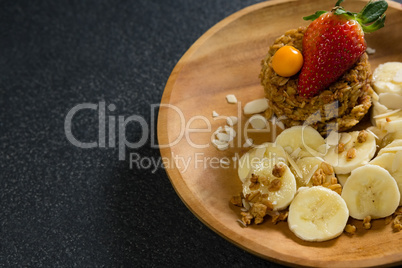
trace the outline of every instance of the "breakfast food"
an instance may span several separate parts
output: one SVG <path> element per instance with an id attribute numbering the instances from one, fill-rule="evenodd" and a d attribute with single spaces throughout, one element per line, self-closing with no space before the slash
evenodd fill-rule
<path id="1" fill-rule="evenodd" d="M 402 63 L 396 62 L 384 63 L 375 69 L 372 82 L 363 33 L 382 27 L 385 17 L 386 1 L 369 2 L 360 13 L 345 12 L 338 4 L 331 12 L 318 12 L 312 16 L 320 20 L 320 24 L 288 31 L 276 41 L 263 61 L 261 80 L 270 106 L 276 115 L 288 127 L 277 136 L 274 141 L 253 148 L 242 156 L 239 162 L 238 175 L 242 182 L 242 193 L 233 199 L 242 209 L 240 222 L 245 225 L 262 223 L 266 217 L 272 217 L 272 222 L 287 221 L 290 230 L 302 240 L 314 242 L 324 241 L 335 238 L 344 232 L 351 235 L 371 228 L 375 221 L 382 218 L 386 225 L 393 221 L 392 230 L 397 232 L 402 230 L 402 172 L 400 168 L 402 157 Z M 328 36 L 330 45 L 335 35 L 326 31 L 333 26 L 351 27 L 353 34 L 338 38 L 355 39 L 356 43 L 349 46 L 339 41 L 341 49 L 352 55 L 344 61 L 338 61 L 340 73 L 327 75 L 314 68 L 321 65 L 314 58 L 324 57 L 325 66 L 335 63 L 336 57 L 331 56 L 332 48 L 321 53 L 311 42 Z M 359 122 L 372 105 L 371 119 L 373 126 L 355 131 L 344 131 Z M 289 59 L 299 63 L 287 69 L 286 64 Z M 317 31 L 319 36 L 310 36 Z M 324 40 L 318 40 L 318 47 Z"/>
<path id="2" fill-rule="evenodd" d="M 343 1 L 339 1 L 331 12 L 319 12 L 304 19 L 313 20 L 307 29 L 303 27 L 294 30 L 290 30 L 280 37 L 276 39 L 263 60 L 260 75 L 260 79 L 271 108 L 277 117 L 288 127 L 307 123 L 318 130 L 322 134 L 326 134 L 335 129 L 342 131 L 349 129 L 358 123 L 370 109 L 373 92 L 371 85 L 371 71 L 367 53 L 365 53 L 367 46 L 364 39 L 364 32 L 371 32 L 381 28 L 384 24 L 385 17 L 384 13 L 387 8 L 386 1 L 369 2 L 360 13 L 350 13 L 338 5 Z M 300 65 L 300 58 L 294 56 L 287 48 L 284 54 L 281 49 L 291 47 L 303 53 L 303 62 L 300 72 L 294 72 L 294 67 Z M 285 66 L 276 67 L 276 62 L 286 63 L 290 58 L 295 58 L 293 65 L 288 63 L 289 73 L 284 72 Z"/>
<path id="3" fill-rule="evenodd" d="M 295 126 L 295 127 L 287 129 L 280 133 L 276 138 L 275 143 L 287 149 L 288 153 L 292 154 L 296 151 L 297 154 L 303 156 L 313 156 L 314 152 L 318 152 L 324 150 L 323 146 L 325 143 L 324 138 L 313 128 L 309 126 Z"/>
<path id="4" fill-rule="evenodd" d="M 356 219 L 362 220 L 369 216 L 374 219 L 377 218 L 383 218 L 392 215 L 399 205 L 400 199 L 400 194 L 395 179 L 390 175 L 388 171 L 381 167 L 376 165 L 365 165 L 352 171 L 343 188 L 342 197 L 347 204 L 349 210 L 350 216 Z"/>
<path id="5" fill-rule="evenodd" d="M 326 161 L 333 166 L 336 174 L 349 174 L 355 169 L 366 164 L 371 160 L 374 155 L 376 151 L 376 143 L 374 135 L 366 130 L 360 131 L 355 131 L 347 133 L 345 132 L 340 134 L 340 138 L 338 143 L 329 147 L 328 151 L 324 157 L 325 161 Z"/>
<path id="6" fill-rule="evenodd" d="M 318 185 L 317 187 L 305 188 L 300 191 L 294 199 L 289 208 L 288 220 L 289 228 L 300 238 L 306 241 L 316 241 L 314 242 L 325 241 L 334 238 L 342 234 L 349 218 L 349 212 L 346 204 L 339 194 L 327 188 Z"/>

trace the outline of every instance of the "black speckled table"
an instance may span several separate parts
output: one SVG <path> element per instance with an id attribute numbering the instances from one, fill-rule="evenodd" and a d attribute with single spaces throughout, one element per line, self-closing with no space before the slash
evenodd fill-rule
<path id="1" fill-rule="evenodd" d="M 203 1 L 187 0 L 77 1 L 18 1 L 4 0 L 0 4 L 0 266 L 61 267 L 92 267 L 96 266 L 115 267 L 178 267 L 182 266 L 213 267 L 280 267 L 254 256 L 231 244 L 204 225 L 187 209 L 175 192 L 160 163 L 150 163 L 159 158 L 159 150 L 155 148 L 156 138 L 142 139 L 146 130 L 147 137 L 154 137 L 157 113 L 154 106 L 160 102 L 165 83 L 178 60 L 198 37 L 216 23 L 238 10 L 261 1 L 253 0 L 209 0 Z M 142 166 L 130 165 L 128 154 L 143 160 Z M 132 142 L 125 147 L 123 141 Z M 135 123 L 127 124 L 129 118 Z"/>

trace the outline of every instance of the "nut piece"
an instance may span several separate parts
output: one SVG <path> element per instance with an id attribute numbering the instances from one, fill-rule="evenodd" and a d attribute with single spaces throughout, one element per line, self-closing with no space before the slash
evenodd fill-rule
<path id="1" fill-rule="evenodd" d="M 342 186 L 339 184 L 333 184 L 328 186 L 329 189 L 334 191 L 340 195 L 341 195 L 342 191 Z"/>
<path id="2" fill-rule="evenodd" d="M 243 205 L 241 195 L 239 194 L 240 195 L 232 196 L 232 197 L 230 201 L 233 205 L 240 207 L 244 206 Z"/>
<path id="3" fill-rule="evenodd" d="M 385 223 L 384 221 L 385 225 L 387 225 L 391 222 L 393 218 L 392 216 L 392 215 L 385 218 Z"/>
<path id="4" fill-rule="evenodd" d="M 321 168 L 326 175 L 330 175 L 334 174 L 334 170 L 332 166 L 329 164 L 325 162 L 322 162 L 321 164 Z"/>
<path id="5" fill-rule="evenodd" d="M 241 212 L 241 216 L 242 216 L 241 220 L 244 224 L 248 225 L 251 224 L 251 219 L 252 221 L 253 217 L 249 212 Z"/>
<path id="6" fill-rule="evenodd" d="M 267 198 L 262 196 L 262 197 L 259 202 L 259 203 L 264 204 L 267 208 L 267 210 L 271 211 L 273 210 L 273 206 L 272 202 L 267 199 Z"/>
<path id="7" fill-rule="evenodd" d="M 339 154 L 345 151 L 345 144 L 343 143 L 339 143 L 336 149 L 336 152 Z"/>
<path id="8" fill-rule="evenodd" d="M 258 176 L 254 174 L 252 174 L 250 180 L 251 184 L 250 182 L 249 189 L 252 190 L 257 190 L 260 186 L 259 180 L 259 176 Z"/>
<path id="9" fill-rule="evenodd" d="M 272 175 L 279 178 L 282 177 L 286 170 L 286 166 L 283 164 L 275 164 L 275 165 L 272 171 Z"/>
<path id="10" fill-rule="evenodd" d="M 271 181 L 270 185 L 268 187 L 268 191 L 272 192 L 277 191 L 280 189 L 281 185 L 281 180 L 279 179 L 273 179 L 275 180 Z"/>
<path id="11" fill-rule="evenodd" d="M 262 99 L 257 99 L 249 102 L 245 105 L 243 110 L 245 115 L 248 115 L 255 114 L 263 112 L 267 109 L 269 108 L 268 101 L 268 100 L 264 98 Z"/>
<path id="12" fill-rule="evenodd" d="M 267 208 L 264 204 L 258 203 L 257 203 L 253 205 L 250 212 L 254 219 L 255 224 L 259 224 L 259 223 L 263 222 L 263 218 L 266 214 Z"/>
<path id="13" fill-rule="evenodd" d="M 371 216 L 366 216 L 363 221 L 363 227 L 367 230 L 371 228 Z"/>
<path id="14" fill-rule="evenodd" d="M 237 99 L 235 95 L 231 94 L 227 95 L 226 98 L 227 102 L 233 104 L 237 103 Z"/>
<path id="15" fill-rule="evenodd" d="M 251 125 L 253 129 L 264 129 L 266 128 L 268 123 L 265 117 L 259 114 L 257 114 L 250 117 L 249 122 Z"/>
<path id="16" fill-rule="evenodd" d="M 345 232 L 352 235 L 355 234 L 357 228 L 353 225 L 349 224 L 347 224 L 344 230 Z"/>
<path id="17" fill-rule="evenodd" d="M 357 150 L 354 148 L 350 148 L 347 153 L 346 156 L 347 161 L 349 161 L 355 158 L 357 153 Z"/>
<path id="18" fill-rule="evenodd" d="M 314 187 L 315 186 L 322 185 L 326 178 L 326 176 L 322 168 L 320 168 L 316 170 L 311 179 Z"/>
<path id="19" fill-rule="evenodd" d="M 261 195 L 261 192 L 259 191 L 255 191 L 251 193 L 246 195 L 246 201 L 250 202 L 255 203 Z"/>
<path id="20" fill-rule="evenodd" d="M 394 231 L 398 232 L 402 230 L 402 215 L 397 215 L 393 222 L 393 227 Z"/>
<path id="21" fill-rule="evenodd" d="M 365 130 L 361 130 L 363 131 L 360 131 L 358 135 L 357 140 L 359 143 L 363 143 L 367 140 L 368 136 L 368 132 Z"/>
<path id="22" fill-rule="evenodd" d="M 271 216 L 272 220 L 271 218 L 272 223 L 276 224 L 280 221 L 285 221 L 287 219 L 288 215 L 289 212 L 286 209 L 285 211 L 279 211 L 281 212 L 274 211 L 276 212 L 267 213 Z"/>

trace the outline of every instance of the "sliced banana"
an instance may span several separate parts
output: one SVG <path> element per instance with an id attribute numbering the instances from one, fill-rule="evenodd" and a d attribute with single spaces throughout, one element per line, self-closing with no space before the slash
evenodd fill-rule
<path id="1" fill-rule="evenodd" d="M 320 186 L 316 186 L 309 188 L 301 188 L 290 205 L 289 207 L 288 222 L 290 230 L 298 237 L 307 241 L 324 241 L 332 239 L 342 234 L 347 222 L 349 216 L 349 212 L 346 204 L 339 194 L 327 188 Z"/>
<path id="2" fill-rule="evenodd" d="M 402 130 L 402 111 L 398 109 L 399 110 L 389 110 L 385 113 L 379 114 L 373 117 L 374 122 L 375 120 L 375 125 L 379 128 L 390 133 L 397 132 Z"/>
<path id="3" fill-rule="evenodd" d="M 295 178 L 293 174 L 285 163 L 279 163 L 276 165 L 272 165 L 272 161 L 264 157 L 256 166 L 252 172 L 258 179 L 258 185 L 250 188 L 251 182 L 250 178 L 247 178 L 243 185 L 243 195 L 246 196 L 253 193 L 253 192 L 258 191 L 263 195 L 267 195 L 267 199 L 272 203 L 274 211 L 281 210 L 287 208 L 293 199 L 296 192 L 296 183 Z M 283 170 L 280 177 L 273 175 L 273 170 L 279 166 L 284 169 Z"/>
<path id="4" fill-rule="evenodd" d="M 376 142 L 375 138 L 373 134 L 367 131 L 364 133 L 365 137 L 363 142 L 360 135 L 364 132 L 356 131 L 346 133 L 341 133 L 340 144 L 343 144 L 343 149 L 342 146 L 330 146 L 328 153 L 324 156 L 324 160 L 333 166 L 336 174 L 347 174 L 358 167 L 362 166 L 366 164 L 371 160 L 374 155 L 376 151 Z"/>
<path id="5" fill-rule="evenodd" d="M 394 141 L 400 139 L 402 139 L 402 131 L 400 132 L 388 133 L 381 138 L 379 145 L 380 149 L 385 147 L 387 146 Z"/>
<path id="6" fill-rule="evenodd" d="M 374 159 L 368 164 L 377 165 L 386 169 L 395 180 L 398 186 L 399 191 L 401 196 L 402 196 L 402 169 L 400 168 L 402 165 L 402 151 L 398 151 L 397 153 L 385 153 L 381 155 L 374 158 Z M 402 205 L 402 198 L 399 203 L 399 205 Z"/>
<path id="7" fill-rule="evenodd" d="M 342 188 L 345 184 L 347 180 L 350 175 L 351 174 L 337 174 L 336 176 L 338 180 L 338 181 L 342 186 Z"/>
<path id="8" fill-rule="evenodd" d="M 276 139 L 275 143 L 282 146 L 291 156 L 295 150 L 300 150 L 297 157 L 316 156 L 321 156 L 326 152 L 322 150 L 325 148 L 325 142 L 324 138 L 320 135 L 318 131 L 313 128 L 309 126 L 295 126 L 285 130 L 278 135 Z"/>
<path id="9" fill-rule="evenodd" d="M 373 86 L 376 92 L 380 94 L 381 93 L 394 93 L 402 95 L 402 83 L 400 77 L 400 70 L 402 70 L 402 62 L 388 62 L 378 66 L 373 73 Z"/>
<path id="10" fill-rule="evenodd" d="M 381 116 L 384 114 L 386 114 L 392 112 L 392 110 L 388 109 L 388 108 L 377 101 L 375 100 L 373 100 L 372 110 L 371 115 L 371 122 L 373 126 L 377 126 L 378 128 L 378 124 L 377 121 L 382 118 L 386 118 L 386 116 Z"/>
<path id="11" fill-rule="evenodd" d="M 376 139 L 377 145 L 381 144 L 381 142 L 386 135 L 388 134 L 387 131 L 381 129 L 375 126 L 371 126 L 366 129 L 366 130 L 370 132 L 374 135 Z"/>
<path id="12" fill-rule="evenodd" d="M 377 67 L 373 74 L 373 86 L 379 97 L 373 101 L 372 115 L 371 120 L 373 124 L 381 129 L 386 131 L 389 133 L 397 132 L 402 130 L 402 81 L 402 62 L 387 62 L 389 63 L 382 64 Z"/>
<path id="13" fill-rule="evenodd" d="M 390 143 L 381 149 L 380 150 L 377 155 L 378 156 L 380 156 L 385 153 L 397 153 L 397 152 L 402 150 L 402 139 L 397 139 L 395 140 L 394 140 Z"/>
<path id="14" fill-rule="evenodd" d="M 256 166 L 262 158 L 267 158 L 271 160 L 273 165 L 279 162 L 283 162 L 288 164 L 287 159 L 287 155 L 283 148 L 279 145 L 272 143 L 266 143 L 262 144 L 255 147 L 250 150 L 241 157 L 238 162 L 238 173 L 239 179 L 243 182 L 251 176 L 251 172 Z"/>
<path id="15" fill-rule="evenodd" d="M 331 178 L 335 176 L 333 168 L 328 164 L 324 163 L 323 165 L 324 160 L 318 157 L 306 157 L 297 159 L 296 164 L 299 168 L 302 174 L 300 177 L 296 171 L 295 173 L 293 167 L 291 169 L 295 176 L 297 185 L 298 188 L 303 187 L 309 187 L 313 186 L 312 178 L 314 174 L 317 170 L 321 169 L 325 175 L 325 180 L 321 183 L 330 182 Z"/>
<path id="16" fill-rule="evenodd" d="M 397 184 L 394 179 L 387 170 L 379 166 L 367 164 L 352 171 L 343 188 L 342 197 L 345 201 L 349 210 L 350 216 L 356 219 L 361 220 L 368 216 L 374 219 L 386 217 L 393 214 L 400 202 L 400 194 Z"/>
<path id="17" fill-rule="evenodd" d="M 380 93 L 379 96 L 379 103 L 380 103 L 385 106 L 389 109 L 402 109 L 402 95 L 401 95 L 394 93 Z"/>

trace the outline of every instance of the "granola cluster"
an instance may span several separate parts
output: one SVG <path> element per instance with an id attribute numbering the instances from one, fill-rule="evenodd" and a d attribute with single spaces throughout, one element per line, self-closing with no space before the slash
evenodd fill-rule
<path id="1" fill-rule="evenodd" d="M 371 71 L 367 53 L 363 54 L 353 68 L 348 71 L 327 89 L 315 97 L 308 99 L 299 96 L 297 92 L 298 76 L 287 77 L 283 77 L 276 74 L 272 67 L 272 59 L 277 50 L 283 46 L 290 45 L 301 51 L 302 51 L 302 41 L 306 27 L 300 27 L 297 29 L 289 30 L 283 35 L 276 39 L 261 64 L 262 68 L 260 74 L 261 83 L 264 88 L 266 97 L 268 99 L 274 114 L 288 127 L 297 125 L 301 125 L 307 120 L 311 120 L 311 126 L 315 128 L 322 134 L 326 134 L 329 125 L 337 126 L 339 131 L 347 130 L 357 124 L 364 116 L 368 111 L 371 106 L 371 100 L 374 92 L 370 84 L 371 80 Z M 272 111 L 269 109 L 267 116 L 272 115 Z"/>
<path id="2" fill-rule="evenodd" d="M 232 197 L 231 202 L 234 205 L 242 208 L 241 214 L 241 218 L 240 222 L 245 226 L 252 224 L 252 223 L 259 224 L 263 222 L 266 215 L 270 216 L 275 224 L 280 221 L 285 221 L 287 217 L 287 211 L 273 211 L 273 205 L 268 199 L 268 194 L 262 194 L 258 189 L 261 182 L 266 182 L 267 178 L 253 174 L 252 173 L 250 180 L 251 182 L 249 186 L 250 190 L 254 190 L 245 196 L 241 193 L 237 195 Z M 274 179 L 269 183 L 268 191 L 272 192 L 280 190 L 281 185 L 281 179 Z M 282 177 L 285 171 L 285 167 L 279 164 L 274 167 L 273 171 L 273 175 L 278 178 Z"/>

